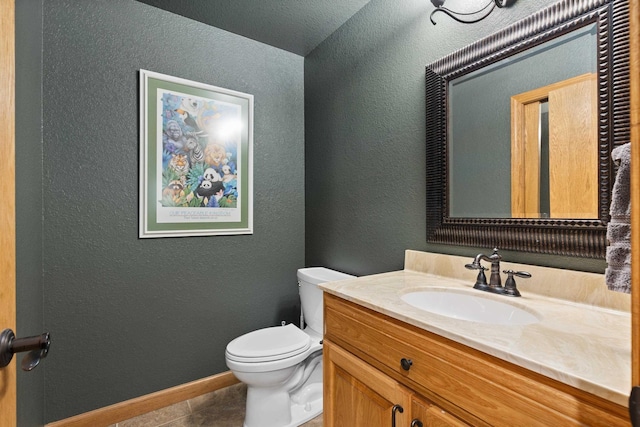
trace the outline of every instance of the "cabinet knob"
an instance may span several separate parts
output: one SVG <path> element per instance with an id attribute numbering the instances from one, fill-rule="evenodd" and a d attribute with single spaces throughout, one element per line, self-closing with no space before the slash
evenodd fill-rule
<path id="1" fill-rule="evenodd" d="M 402 358 L 400 362 L 402 369 L 406 371 L 409 371 L 413 363 L 411 359 Z"/>
<path id="2" fill-rule="evenodd" d="M 423 423 L 418 419 L 413 419 L 415 420 L 412 420 L 410 427 L 423 427 Z"/>

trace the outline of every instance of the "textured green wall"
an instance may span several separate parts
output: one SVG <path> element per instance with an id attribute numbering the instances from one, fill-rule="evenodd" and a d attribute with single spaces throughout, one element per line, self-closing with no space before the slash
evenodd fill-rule
<path id="1" fill-rule="evenodd" d="M 42 0 L 21 0 L 16 2 L 16 119 L 16 288 L 17 321 L 16 336 L 21 337 L 38 335 L 44 332 L 43 317 L 43 233 L 42 210 L 43 206 L 42 169 Z M 31 372 L 24 372 L 18 368 L 17 393 L 18 426 L 23 427 L 38 426 L 43 424 L 44 407 L 44 373 L 47 363 L 47 359 L 41 365 Z M 25 354 L 21 354 L 16 356 L 18 365 Z"/>
<path id="2" fill-rule="evenodd" d="M 75 0 L 47 0 L 44 4 L 43 95 L 44 137 L 44 320 L 54 340 L 46 364 L 45 422 L 49 422 L 228 370 L 224 362 L 225 345 L 236 336 L 254 329 L 299 319 L 296 269 L 304 266 L 304 170 L 303 61 L 302 57 L 130 0 L 91 1 Z M 139 162 L 138 69 L 145 69 L 252 94 L 255 98 L 254 145 L 254 235 L 184 238 L 138 239 L 138 166 Z"/>
<path id="3" fill-rule="evenodd" d="M 47 329 L 54 337 L 50 355 L 36 372 L 19 376 L 21 426 L 37 425 L 43 420 L 49 422 L 227 370 L 223 350 L 229 340 L 249 330 L 298 318 L 295 270 L 302 265 L 323 265 L 357 275 L 401 269 L 405 248 L 472 256 L 478 249 L 425 244 L 424 65 L 554 2 L 550 0 L 522 0 L 477 25 L 465 26 L 440 15 L 434 27 L 427 18 L 433 7 L 426 0 L 374 0 L 305 59 L 300 57 L 133 1 L 23 0 L 18 1 L 18 125 L 17 170 L 18 330 L 30 335 Z M 255 235 L 138 240 L 138 70 L 142 68 L 254 94 L 255 98 Z M 596 270 L 600 265 L 584 260 L 505 253 L 509 260 Z"/>
<path id="4" fill-rule="evenodd" d="M 426 244 L 425 191 L 425 65 L 447 55 L 555 2 L 551 0 L 516 1 L 512 7 L 497 10 L 485 20 L 473 25 L 459 24 L 443 14 L 433 16 L 438 25 L 432 25 L 428 18 L 434 6 L 426 0 L 373 0 L 305 58 L 306 261 L 308 265 L 324 265 L 359 275 L 403 268 L 404 249 L 424 250 L 468 256 L 491 249 L 491 243 L 485 249 Z M 512 261 L 604 272 L 604 261 L 504 252 L 505 259 Z M 450 7 L 461 6 L 466 2 L 452 1 Z"/>

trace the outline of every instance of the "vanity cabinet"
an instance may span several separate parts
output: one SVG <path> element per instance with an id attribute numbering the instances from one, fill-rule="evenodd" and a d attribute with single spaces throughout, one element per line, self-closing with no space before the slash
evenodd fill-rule
<path id="1" fill-rule="evenodd" d="M 324 402 L 324 424 L 331 426 L 391 426 L 434 427 L 463 427 L 468 425 L 450 415 L 432 403 L 416 395 L 410 390 L 349 352 L 330 342 L 325 342 L 324 347 L 325 381 L 327 393 Z"/>
<path id="2" fill-rule="evenodd" d="M 393 426 L 393 414 L 398 427 L 415 427 L 418 419 L 424 426 L 576 426 L 583 425 L 609 427 L 630 425 L 627 408 L 544 376 L 330 294 L 325 293 L 324 308 L 325 329 L 324 354 L 325 371 L 324 422 L 327 427 L 352 426 Z"/>
<path id="3" fill-rule="evenodd" d="M 323 357 L 325 381 L 328 381 L 329 387 L 324 387 L 327 392 L 325 396 L 323 422 L 330 426 L 391 426 L 395 416 L 395 425 L 401 426 L 408 425 L 408 412 L 403 410 L 410 407 L 411 397 L 411 392 L 397 382 L 341 348 L 329 342 L 325 342 Z M 399 408 L 403 408 L 401 413 Z"/>

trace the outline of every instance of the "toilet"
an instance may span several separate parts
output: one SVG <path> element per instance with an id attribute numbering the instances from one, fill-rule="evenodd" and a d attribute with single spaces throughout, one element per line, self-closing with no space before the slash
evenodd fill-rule
<path id="1" fill-rule="evenodd" d="M 355 277 L 322 267 L 300 268 L 297 273 L 302 310 L 301 319 L 301 329 L 292 324 L 265 328 L 250 332 L 232 340 L 226 347 L 225 358 L 228 367 L 238 379 L 247 385 L 247 397 L 244 427 L 295 427 L 319 415 L 322 411 L 322 350 L 323 328 L 323 291 L 316 285 L 320 283 L 346 279 Z"/>

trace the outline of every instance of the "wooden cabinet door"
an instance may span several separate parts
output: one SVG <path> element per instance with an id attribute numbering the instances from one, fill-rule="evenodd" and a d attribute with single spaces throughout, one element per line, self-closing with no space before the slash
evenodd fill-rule
<path id="1" fill-rule="evenodd" d="M 323 419 L 325 427 L 363 426 L 372 427 L 389 427 L 393 426 L 402 427 L 410 425 L 411 397 L 410 391 L 371 366 L 334 344 L 325 340 L 323 357 L 324 369 L 324 412 Z"/>
<path id="2" fill-rule="evenodd" d="M 418 427 L 422 424 L 422 427 L 469 427 L 469 425 L 463 422 L 454 416 L 446 412 L 430 402 L 426 401 L 414 396 L 412 399 L 411 411 L 412 421 L 411 427 Z"/>

